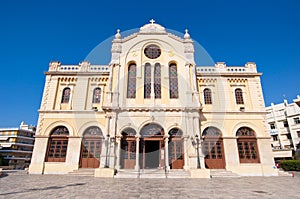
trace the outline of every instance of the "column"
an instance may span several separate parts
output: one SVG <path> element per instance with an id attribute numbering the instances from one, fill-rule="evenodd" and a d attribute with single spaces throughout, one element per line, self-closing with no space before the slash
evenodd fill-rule
<path id="1" fill-rule="evenodd" d="M 165 165 L 166 171 L 169 171 L 170 170 L 169 161 L 169 155 L 168 146 L 169 136 L 170 135 L 166 134 L 164 136 L 165 140 L 164 138 L 165 144 Z"/>
<path id="2" fill-rule="evenodd" d="M 102 159 L 101 157 L 101 162 L 100 166 L 101 168 L 103 164 L 105 169 L 106 168 L 110 167 L 107 165 L 109 165 L 108 160 L 109 145 L 110 129 L 110 122 L 111 116 L 107 115 L 106 118 L 105 132 L 106 136 L 103 145 L 102 143 L 103 148 L 102 146 L 103 152 L 101 154 Z"/>
<path id="3" fill-rule="evenodd" d="M 185 135 L 183 139 L 184 139 L 184 167 L 183 165 L 184 170 L 188 171 L 187 170 L 189 169 L 187 159 L 188 155 L 187 150 L 187 144 L 189 136 L 187 135 Z"/>
<path id="4" fill-rule="evenodd" d="M 139 161 L 139 149 L 140 135 L 136 135 L 135 138 L 136 136 L 136 159 L 135 170 L 138 171 L 140 170 Z"/>
<path id="5" fill-rule="evenodd" d="M 116 142 L 117 146 L 116 155 L 117 156 L 116 159 L 116 165 L 115 167 L 118 171 L 120 168 L 120 162 L 121 158 L 120 160 L 121 152 L 121 140 L 122 136 L 118 135 L 117 137 L 116 135 Z"/>
<path id="6" fill-rule="evenodd" d="M 113 107 L 118 107 L 119 103 L 119 83 L 116 83 L 114 86 L 116 87 L 112 89 L 114 89 L 113 92 Z M 120 65 L 115 65 L 116 69 L 116 81 L 119 82 L 119 75 Z"/>

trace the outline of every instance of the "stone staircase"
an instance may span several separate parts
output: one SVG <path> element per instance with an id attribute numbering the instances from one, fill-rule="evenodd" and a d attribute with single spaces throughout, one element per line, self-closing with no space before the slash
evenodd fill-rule
<path id="1" fill-rule="evenodd" d="M 127 170 L 120 169 L 114 177 L 115 178 L 138 178 L 142 179 L 153 178 L 190 178 L 190 173 L 187 171 L 181 169 L 175 170 L 171 170 L 167 173 L 166 174 L 164 169 L 148 169 L 140 170 L 139 172 L 134 170 L 130 170 L 126 169 Z"/>
<path id="2" fill-rule="evenodd" d="M 190 172 L 188 171 L 186 171 L 182 169 L 177 169 L 175 170 L 170 170 L 167 174 L 167 178 L 190 178 Z"/>
<path id="3" fill-rule="evenodd" d="M 68 175 L 73 176 L 85 176 L 94 177 L 94 175 L 95 169 L 93 168 L 80 168 L 77 170 L 72 171 L 74 172 L 69 172 Z"/>
<path id="4" fill-rule="evenodd" d="M 211 168 L 210 173 L 211 178 L 217 178 L 232 177 L 241 177 L 238 174 L 234 173 L 231 171 L 229 171 L 225 169 L 212 169 Z"/>
<path id="5" fill-rule="evenodd" d="M 124 170 L 125 169 L 119 169 L 114 177 L 115 178 L 139 178 L 139 174 L 140 176 L 139 172 L 132 169 L 128 169 Z"/>

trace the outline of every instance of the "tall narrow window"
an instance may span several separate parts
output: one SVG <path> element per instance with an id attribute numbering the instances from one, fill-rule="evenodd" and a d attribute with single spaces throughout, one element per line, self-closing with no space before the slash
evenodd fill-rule
<path id="1" fill-rule="evenodd" d="M 154 73 L 154 88 L 155 98 L 161 98 L 161 67 L 159 63 L 157 63 L 155 64 Z"/>
<path id="2" fill-rule="evenodd" d="M 151 92 L 151 65 L 148 63 L 145 64 L 144 77 L 144 98 L 150 98 Z"/>
<path id="3" fill-rule="evenodd" d="M 127 93 L 127 98 L 135 98 L 136 96 L 136 64 L 130 64 L 128 68 L 128 76 Z"/>
<path id="4" fill-rule="evenodd" d="M 209 88 L 205 88 L 207 89 L 204 89 L 204 103 L 207 104 L 212 104 L 212 99 L 211 90 Z"/>
<path id="5" fill-rule="evenodd" d="M 169 86 L 170 98 L 178 98 L 178 81 L 177 72 L 177 68 L 176 64 L 171 64 L 169 67 Z"/>
<path id="6" fill-rule="evenodd" d="M 101 89 L 97 87 L 97 88 L 94 89 L 93 94 L 93 98 L 92 103 L 100 103 L 101 95 Z"/>
<path id="7" fill-rule="evenodd" d="M 49 141 L 48 143 L 48 147 L 46 159 L 47 162 L 65 162 L 66 158 L 66 154 L 68 145 L 68 140 L 69 132 L 67 128 L 63 126 L 59 126 L 55 128 L 50 135 Z"/>
<path id="8" fill-rule="evenodd" d="M 65 87 L 62 94 L 62 98 L 61 103 L 68 103 L 70 99 L 70 96 L 71 90 L 68 86 L 66 89 Z"/>
<path id="9" fill-rule="evenodd" d="M 237 142 L 238 151 L 239 155 L 240 163 L 258 163 L 260 162 L 259 157 L 257 143 L 255 135 L 255 132 L 251 129 L 247 127 L 242 127 L 237 131 L 236 136 L 238 137 Z"/>
<path id="10" fill-rule="evenodd" d="M 242 89 L 238 88 L 239 89 L 235 89 L 235 93 L 236 103 L 239 104 L 244 104 L 243 96 Z"/>

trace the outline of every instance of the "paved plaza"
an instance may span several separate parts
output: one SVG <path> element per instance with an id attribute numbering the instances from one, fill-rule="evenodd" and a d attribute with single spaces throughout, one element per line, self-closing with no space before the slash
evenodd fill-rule
<path id="1" fill-rule="evenodd" d="M 86 177 L 62 175 L 29 175 L 22 171 L 10 171 L 4 173 L 0 179 L 0 198 L 92 198 L 148 198 L 274 198 L 300 198 L 300 173 L 295 173 L 295 177 L 250 177 L 228 178 L 196 179 L 105 179 L 90 177 Z"/>

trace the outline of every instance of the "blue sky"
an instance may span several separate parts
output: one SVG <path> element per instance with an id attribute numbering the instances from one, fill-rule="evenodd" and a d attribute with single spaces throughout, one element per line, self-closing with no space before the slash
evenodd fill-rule
<path id="1" fill-rule="evenodd" d="M 219 0 L 201 1 L 201 0 L 181 1 L 158 0 L 146 1 L 139 0 L 133 1 L 96 1 L 91 0 L 79 1 L 65 1 L 2 0 L 0 4 L 0 65 L 1 69 L 0 78 L 0 127 L 16 127 L 23 121 L 36 126 L 45 78 L 43 72 L 48 70 L 49 61 L 58 60 L 64 64 L 77 64 L 85 58 L 93 48 L 101 42 L 114 34 L 118 28 L 122 31 L 138 28 L 153 18 L 160 24 L 167 28 L 181 32 L 188 28 L 192 38 L 201 44 L 215 61 L 224 61 L 228 65 L 243 65 L 249 61 L 257 62 L 258 70 L 263 73 L 262 82 L 266 106 L 273 102 L 278 103 L 283 101 L 283 94 L 291 102 L 300 92 L 299 85 L 300 81 L 298 70 L 300 54 L 300 0 L 273 1 L 241 0 L 237 1 Z"/>

